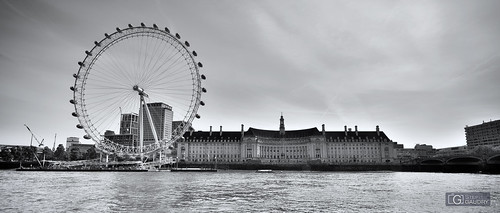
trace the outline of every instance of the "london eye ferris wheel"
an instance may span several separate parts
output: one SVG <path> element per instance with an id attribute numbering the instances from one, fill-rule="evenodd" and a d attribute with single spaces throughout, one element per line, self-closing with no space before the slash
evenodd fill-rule
<path id="1" fill-rule="evenodd" d="M 75 110 L 72 115 L 78 118 L 77 128 L 82 129 L 86 132 L 84 139 L 93 139 L 98 149 L 108 154 L 119 153 L 133 155 L 141 155 L 164 149 L 180 138 L 191 126 L 194 119 L 200 117 L 197 113 L 199 106 L 205 105 L 200 96 L 207 90 L 201 86 L 201 81 L 206 79 L 205 75 L 200 74 L 201 63 L 195 60 L 197 52 L 189 50 L 191 44 L 187 41 L 182 42 L 179 34 L 172 34 L 168 28 L 161 29 L 155 24 L 150 27 L 142 23 L 139 27 L 130 25 L 123 29 L 118 28 L 111 34 L 105 34 L 102 40 L 94 42 L 93 48 L 87 51 L 84 60 L 78 63 L 80 69 L 74 75 L 74 85 L 70 87 L 73 92 L 73 97 L 70 101 Z M 167 105 L 172 112 L 171 120 L 178 121 L 178 125 L 173 126 L 169 134 L 165 134 L 157 128 L 164 128 L 163 124 L 156 124 L 149 107 L 149 103 L 161 103 Z M 134 133 L 120 125 L 125 114 L 135 115 L 137 123 L 137 132 Z M 122 134 L 136 135 L 128 138 L 136 143 L 125 143 L 107 135 L 108 131 L 118 131 Z M 150 129 L 154 137 L 154 142 L 144 143 L 144 129 Z"/>

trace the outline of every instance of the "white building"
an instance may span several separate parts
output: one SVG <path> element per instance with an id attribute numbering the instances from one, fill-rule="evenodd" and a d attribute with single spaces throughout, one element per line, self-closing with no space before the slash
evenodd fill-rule
<path id="1" fill-rule="evenodd" d="M 178 142 L 177 151 L 177 157 L 181 160 L 192 163 L 207 162 L 216 162 L 234 163 L 250 161 L 266 164 L 302 164 L 311 161 L 333 164 L 377 164 L 394 162 L 396 155 L 395 143 L 390 140 L 377 126 L 375 131 L 358 131 L 357 125 L 353 131 L 345 126 L 343 131 L 325 131 L 324 124 L 320 132 L 316 127 L 307 129 L 286 131 L 284 127 L 284 118 L 280 117 L 280 130 L 266 130 L 250 128 L 245 132 L 243 124 L 240 131 L 222 131 L 222 125 L 219 132 L 214 132 L 211 127 L 209 132 L 199 131 L 191 131 L 184 134 L 184 140 Z"/>

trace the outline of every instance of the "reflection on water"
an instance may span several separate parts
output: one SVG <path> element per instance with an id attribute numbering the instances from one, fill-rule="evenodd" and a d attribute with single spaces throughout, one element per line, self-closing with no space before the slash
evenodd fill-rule
<path id="1" fill-rule="evenodd" d="M 423 212 L 500 212 L 500 175 L 426 173 L 382 172 L 297 172 L 288 171 L 273 173 L 254 173 L 254 171 L 223 171 L 216 173 L 181 173 L 159 172 L 138 173 L 88 172 L 30 172 L 0 171 L 0 212 L 113 212 L 205 212 L 210 211 L 225 212 L 330 212 L 334 211 L 351 212 Z M 491 192 L 491 206 L 483 207 L 445 207 L 445 192 Z"/>

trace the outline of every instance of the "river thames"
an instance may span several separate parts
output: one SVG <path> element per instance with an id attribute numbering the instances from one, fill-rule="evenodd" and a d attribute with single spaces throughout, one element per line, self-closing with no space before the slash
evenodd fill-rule
<path id="1" fill-rule="evenodd" d="M 255 173 L 255 171 L 220 171 L 216 173 L 182 173 L 160 172 L 131 173 L 113 172 L 19 172 L 11 171 L 0 171 L 0 212 L 500 212 L 500 175 L 396 172 L 327 172 L 287 171 L 271 173 Z M 491 196 L 491 206 L 445 206 L 445 196 L 446 192 L 489 192 Z"/>

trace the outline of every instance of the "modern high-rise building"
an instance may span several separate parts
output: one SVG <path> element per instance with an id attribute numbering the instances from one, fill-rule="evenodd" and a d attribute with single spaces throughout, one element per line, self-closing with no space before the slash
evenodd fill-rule
<path id="1" fill-rule="evenodd" d="M 128 113 L 126 114 L 122 114 L 120 124 L 120 134 L 131 134 L 138 135 L 139 133 L 139 122 L 138 124 L 139 117 L 137 113 Z"/>
<path id="2" fill-rule="evenodd" d="M 468 147 L 473 147 L 483 145 L 487 145 L 500 146 L 500 120 L 494 120 L 496 121 L 484 122 L 482 124 L 471 126 L 466 126 L 465 129 L 466 142 Z"/>
<path id="3" fill-rule="evenodd" d="M 158 140 L 169 139 L 172 137 L 172 128 L 173 114 L 172 107 L 164 103 L 160 102 L 154 103 L 148 103 L 147 105 L 149 109 L 152 118 L 153 124 L 157 134 Z M 145 109 L 144 111 L 143 117 L 144 135 L 144 145 L 148 145 L 155 142 L 153 132 L 150 125 Z"/>

